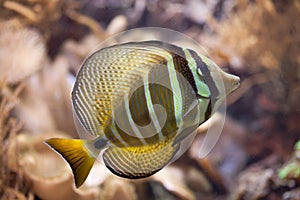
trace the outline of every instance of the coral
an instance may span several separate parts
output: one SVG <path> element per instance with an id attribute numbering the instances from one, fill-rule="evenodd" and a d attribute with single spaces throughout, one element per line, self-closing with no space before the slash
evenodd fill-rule
<path id="1" fill-rule="evenodd" d="M 0 81 L 0 132 L 0 167 L 0 189 L 1 199 L 25 199 L 25 195 L 28 191 L 28 187 L 24 185 L 23 175 L 20 172 L 18 166 L 12 171 L 8 166 L 8 162 L 15 158 L 10 158 L 7 153 L 8 149 L 8 145 L 11 141 L 11 138 L 15 136 L 18 133 L 22 126 L 22 123 L 18 120 L 10 115 L 12 110 L 18 102 L 18 96 L 22 89 L 22 85 L 17 86 L 16 88 L 12 90 L 7 86 L 7 82 Z"/>

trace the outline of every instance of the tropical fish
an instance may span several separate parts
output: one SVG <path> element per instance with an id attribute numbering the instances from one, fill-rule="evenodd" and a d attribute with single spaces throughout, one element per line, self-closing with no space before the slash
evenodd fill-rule
<path id="1" fill-rule="evenodd" d="M 142 42 L 132 42 L 115 45 L 101 49 L 88 56 L 78 73 L 72 92 L 72 102 L 75 115 L 75 120 L 80 127 L 94 138 L 90 139 L 70 139 L 54 138 L 45 141 L 66 160 L 72 169 L 77 187 L 81 186 L 86 179 L 95 161 L 99 156 L 110 171 L 119 176 L 131 179 L 135 179 L 147 177 L 155 173 L 167 165 L 174 157 L 182 146 L 182 142 L 215 112 L 227 95 L 239 86 L 239 77 L 224 72 L 208 58 L 190 49 L 159 41 L 144 41 Z"/>

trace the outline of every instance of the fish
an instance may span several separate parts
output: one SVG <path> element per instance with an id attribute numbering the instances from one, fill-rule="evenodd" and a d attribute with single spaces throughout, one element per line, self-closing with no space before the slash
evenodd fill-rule
<path id="1" fill-rule="evenodd" d="M 222 71 L 211 59 L 191 49 L 156 40 L 122 43 L 100 49 L 88 56 L 83 63 L 77 75 L 71 94 L 75 123 L 91 137 L 79 139 L 53 138 L 46 140 L 45 143 L 62 156 L 71 167 L 77 189 L 84 183 L 95 161 L 100 158 L 108 169 L 114 174 L 123 178 L 134 179 L 146 178 L 154 174 L 169 164 L 182 146 L 184 141 L 204 122 L 208 120 L 222 103 L 228 94 L 235 90 L 239 85 L 239 77 Z"/>

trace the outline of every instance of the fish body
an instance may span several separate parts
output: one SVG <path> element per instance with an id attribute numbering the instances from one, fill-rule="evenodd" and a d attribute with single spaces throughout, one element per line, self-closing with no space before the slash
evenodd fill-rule
<path id="1" fill-rule="evenodd" d="M 95 160 L 99 155 L 100 151 L 103 151 L 102 158 L 108 169 L 118 176 L 134 179 L 148 177 L 166 166 L 178 151 L 182 142 L 200 125 L 208 119 L 229 93 L 239 86 L 239 78 L 224 72 L 208 58 L 190 49 L 186 49 L 170 44 L 159 41 L 143 41 L 126 43 L 103 48 L 88 56 L 77 75 L 76 81 L 72 93 L 72 100 L 75 116 L 84 130 L 95 137 L 91 140 L 53 138 L 45 142 L 62 155 L 72 168 L 77 188 L 84 182 Z"/>

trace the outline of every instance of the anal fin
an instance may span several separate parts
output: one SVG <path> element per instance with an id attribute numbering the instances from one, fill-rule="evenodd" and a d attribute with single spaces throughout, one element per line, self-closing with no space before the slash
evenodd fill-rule
<path id="1" fill-rule="evenodd" d="M 111 147 L 106 150 L 103 155 L 103 159 L 105 164 L 110 171 L 117 175 L 125 178 L 134 179 L 144 178 L 150 176 L 166 166 L 176 153 L 179 148 L 179 145 L 172 146 L 172 144 L 169 140 L 169 142 L 161 142 L 157 144 L 141 146 L 137 147 L 122 147 L 124 148 L 116 147 Z"/>

